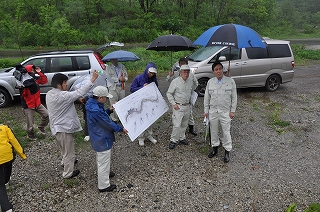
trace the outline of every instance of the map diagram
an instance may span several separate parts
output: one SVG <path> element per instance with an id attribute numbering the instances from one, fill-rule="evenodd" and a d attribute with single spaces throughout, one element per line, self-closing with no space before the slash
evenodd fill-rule
<path id="1" fill-rule="evenodd" d="M 168 106 L 160 92 L 155 83 L 152 83 L 129 95 L 115 104 L 113 105 L 118 115 L 120 120 L 124 127 L 128 130 L 128 134 L 132 142 L 142 133 L 149 127 L 168 110 Z"/>

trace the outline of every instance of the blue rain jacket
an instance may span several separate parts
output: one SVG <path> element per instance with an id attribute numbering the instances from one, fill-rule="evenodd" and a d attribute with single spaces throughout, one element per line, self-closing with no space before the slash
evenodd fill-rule
<path id="1" fill-rule="evenodd" d="M 154 63 L 150 62 L 146 67 L 145 72 L 135 77 L 131 85 L 130 89 L 131 93 L 133 93 L 138 90 L 142 88 L 144 85 L 146 83 L 151 84 L 149 83 L 155 82 L 155 83 L 158 87 L 157 77 L 156 79 L 156 74 L 154 75 L 150 78 L 148 78 L 148 70 L 151 66 L 152 67 L 156 68 L 156 65 Z"/>
<path id="2" fill-rule="evenodd" d="M 109 116 L 112 112 L 110 109 L 103 109 L 105 105 L 90 97 L 86 104 L 86 110 L 88 129 L 91 145 L 96 152 L 100 152 L 108 150 L 112 148 L 113 143 L 115 140 L 114 132 L 119 132 L 123 131 L 123 127 L 115 123 L 111 120 Z"/>

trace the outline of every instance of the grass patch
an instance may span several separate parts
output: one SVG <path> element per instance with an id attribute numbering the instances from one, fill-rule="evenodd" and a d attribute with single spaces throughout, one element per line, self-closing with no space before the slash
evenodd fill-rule
<path id="1" fill-rule="evenodd" d="M 303 211 L 306 212 L 319 212 L 320 210 L 320 204 L 315 203 L 311 203 L 308 208 Z M 296 210 L 296 204 L 294 203 L 292 204 L 287 208 L 285 212 L 295 212 Z"/>
<path id="2" fill-rule="evenodd" d="M 207 154 L 209 151 L 209 146 L 203 146 L 205 147 L 201 147 L 199 150 L 200 153 L 203 154 Z"/>
<path id="3" fill-rule="evenodd" d="M 257 111 L 259 110 L 258 104 L 256 103 L 253 104 L 253 109 Z"/>
<path id="4" fill-rule="evenodd" d="M 274 119 L 273 124 L 278 126 L 281 127 L 285 127 L 290 125 L 290 122 L 286 121 L 279 120 L 275 120 Z"/>
<path id="5" fill-rule="evenodd" d="M 41 190 L 48 190 L 50 187 L 50 185 L 46 183 L 41 186 Z"/>
<path id="6" fill-rule="evenodd" d="M 275 129 L 278 134 L 282 134 L 285 130 L 283 129 L 291 124 L 289 121 L 287 121 L 281 120 L 280 115 L 283 111 L 283 109 L 278 105 L 280 104 L 274 103 L 270 103 L 267 107 L 267 109 L 271 110 L 270 116 L 270 120 L 272 120 L 268 123 L 273 127 L 271 128 Z"/>
<path id="7" fill-rule="evenodd" d="M 240 148 L 241 146 L 241 144 L 239 143 L 235 143 L 233 144 L 234 148 Z"/>
<path id="8" fill-rule="evenodd" d="M 78 185 L 79 185 L 80 181 L 80 179 L 63 179 L 63 183 L 67 186 L 70 187 L 74 187 Z"/>

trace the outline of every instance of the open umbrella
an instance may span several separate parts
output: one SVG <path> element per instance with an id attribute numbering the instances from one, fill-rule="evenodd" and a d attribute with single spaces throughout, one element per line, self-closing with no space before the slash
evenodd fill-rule
<path id="1" fill-rule="evenodd" d="M 212 45 L 229 46 L 234 47 L 239 49 L 243 48 L 252 47 L 258 47 L 265 48 L 266 46 L 264 40 L 257 32 L 250 28 L 242 25 L 232 24 L 225 24 L 223 25 L 216 26 L 209 29 L 202 34 L 194 41 L 193 45 L 212 46 Z"/>
<path id="2" fill-rule="evenodd" d="M 242 25 L 234 24 L 225 24 L 223 25 L 216 26 L 209 29 L 202 34 L 194 41 L 193 45 L 210 46 L 229 46 L 231 52 L 231 46 L 239 49 L 243 48 L 254 47 L 266 48 L 266 44 L 263 38 L 254 30 L 248 27 Z M 229 66 L 228 71 L 230 71 L 230 59 L 229 62 Z"/>
<path id="3" fill-rule="evenodd" d="M 117 50 L 119 51 L 114 51 L 108 54 L 104 57 L 103 57 L 102 61 L 107 62 L 111 60 L 109 59 L 118 59 L 119 62 L 134 61 L 140 60 L 140 58 L 138 56 L 131 52 L 123 50 Z"/>
<path id="4" fill-rule="evenodd" d="M 149 45 L 146 49 L 146 50 L 165 51 L 170 51 L 171 53 L 171 66 L 172 64 L 172 52 L 175 51 L 191 50 L 195 48 L 196 47 L 192 46 L 193 42 L 188 38 L 183 36 L 175 35 L 164 35 L 157 38 L 149 44 Z"/>

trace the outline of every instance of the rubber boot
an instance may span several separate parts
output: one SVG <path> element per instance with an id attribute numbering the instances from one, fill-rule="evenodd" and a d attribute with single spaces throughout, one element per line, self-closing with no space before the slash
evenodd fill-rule
<path id="1" fill-rule="evenodd" d="M 218 146 L 215 147 L 214 146 L 212 152 L 209 153 L 208 157 L 211 158 L 215 156 L 218 152 Z"/>
<path id="2" fill-rule="evenodd" d="M 230 161 L 229 153 L 230 152 L 225 150 L 224 162 L 227 163 Z"/>
<path id="3" fill-rule="evenodd" d="M 191 135 L 197 136 L 197 134 L 194 130 L 194 125 L 189 125 L 189 133 L 193 134 Z"/>

